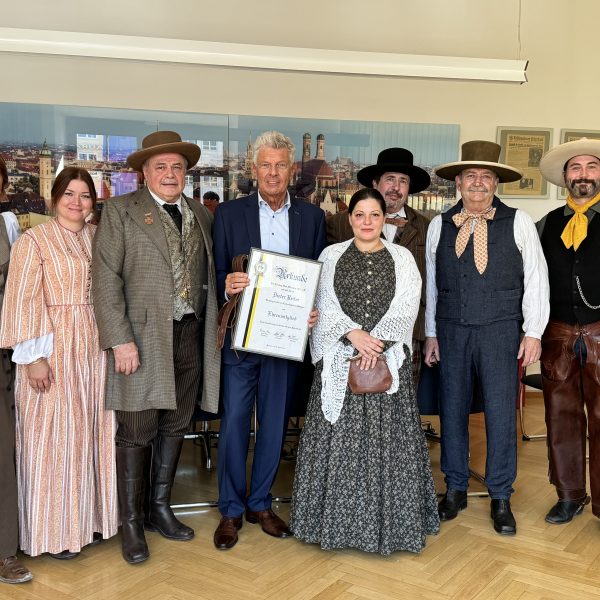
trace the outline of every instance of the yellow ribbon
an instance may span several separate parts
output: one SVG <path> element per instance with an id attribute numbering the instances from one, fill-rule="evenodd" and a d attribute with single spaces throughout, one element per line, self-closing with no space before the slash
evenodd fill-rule
<path id="1" fill-rule="evenodd" d="M 585 214 L 590 207 L 597 203 L 600 199 L 600 192 L 583 205 L 576 204 L 569 194 L 567 198 L 567 204 L 575 213 L 567 223 L 560 237 L 568 250 L 573 246 L 576 251 L 587 235 L 588 219 Z"/>

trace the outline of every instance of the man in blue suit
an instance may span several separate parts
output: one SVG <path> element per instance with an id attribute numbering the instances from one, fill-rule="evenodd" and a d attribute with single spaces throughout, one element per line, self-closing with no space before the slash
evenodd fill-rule
<path id="1" fill-rule="evenodd" d="M 302 363 L 257 354 L 232 351 L 229 333 L 223 347 L 223 413 L 220 430 L 218 463 L 219 507 L 222 517 L 214 535 L 214 544 L 219 549 L 229 549 L 237 543 L 244 511 L 248 523 L 259 523 L 267 534 L 277 537 L 287 537 L 291 534 L 285 522 L 272 511 L 270 490 L 277 472 L 289 409 Z M 326 243 L 324 212 L 316 206 L 291 198 L 288 190 L 294 171 L 294 145 L 290 139 L 275 130 L 258 136 L 255 145 L 253 171 L 258 184 L 258 192 L 243 198 L 220 204 L 216 210 L 213 231 L 213 248 L 219 297 L 222 301 L 241 292 L 250 282 L 246 273 L 232 271 L 232 259 L 237 255 L 249 253 L 251 247 L 317 260 Z M 249 495 L 246 486 L 246 468 L 251 416 L 255 401 L 259 427 L 256 437 Z M 316 322 L 316 313 L 310 318 Z"/>

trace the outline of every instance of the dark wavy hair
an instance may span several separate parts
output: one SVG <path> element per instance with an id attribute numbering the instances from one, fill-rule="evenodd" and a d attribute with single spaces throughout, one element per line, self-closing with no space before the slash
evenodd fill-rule
<path id="1" fill-rule="evenodd" d="M 348 213 L 351 215 L 355 208 L 357 203 L 363 200 L 369 199 L 373 199 L 377 201 L 380 207 L 384 216 L 386 212 L 386 206 L 384 198 L 378 190 L 371 188 L 363 188 L 352 195 L 350 200 L 348 208 Z"/>
<path id="2" fill-rule="evenodd" d="M 74 180 L 80 180 L 84 182 L 88 185 L 90 195 L 92 199 L 92 211 L 96 207 L 97 195 L 93 180 L 88 171 L 82 168 L 70 166 L 63 169 L 56 178 L 51 190 L 51 207 L 54 209 L 65 192 L 70 182 Z"/>
<path id="3" fill-rule="evenodd" d="M 0 195 L 5 190 L 8 185 L 8 173 L 6 165 L 4 160 L 0 154 L 0 177 L 2 180 L 2 184 L 0 188 Z"/>

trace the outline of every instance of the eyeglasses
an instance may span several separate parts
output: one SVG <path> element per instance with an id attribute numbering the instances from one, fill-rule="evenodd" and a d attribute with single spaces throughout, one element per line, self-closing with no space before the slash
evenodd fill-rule
<path id="1" fill-rule="evenodd" d="M 274 164 L 264 162 L 259 164 L 258 164 L 257 168 L 261 171 L 267 172 L 273 169 L 276 171 L 284 171 L 290 168 L 290 164 L 285 162 L 281 162 Z"/>

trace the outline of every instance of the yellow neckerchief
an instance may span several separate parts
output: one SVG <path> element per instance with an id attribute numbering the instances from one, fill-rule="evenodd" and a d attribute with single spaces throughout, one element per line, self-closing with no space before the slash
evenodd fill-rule
<path id="1" fill-rule="evenodd" d="M 579 205 L 574 202 L 570 195 L 567 198 L 567 204 L 575 213 L 568 222 L 561 235 L 561 239 L 568 250 L 572 245 L 576 251 L 587 235 L 588 219 L 585 214 L 588 209 L 600 200 L 600 192 L 583 205 Z"/>

